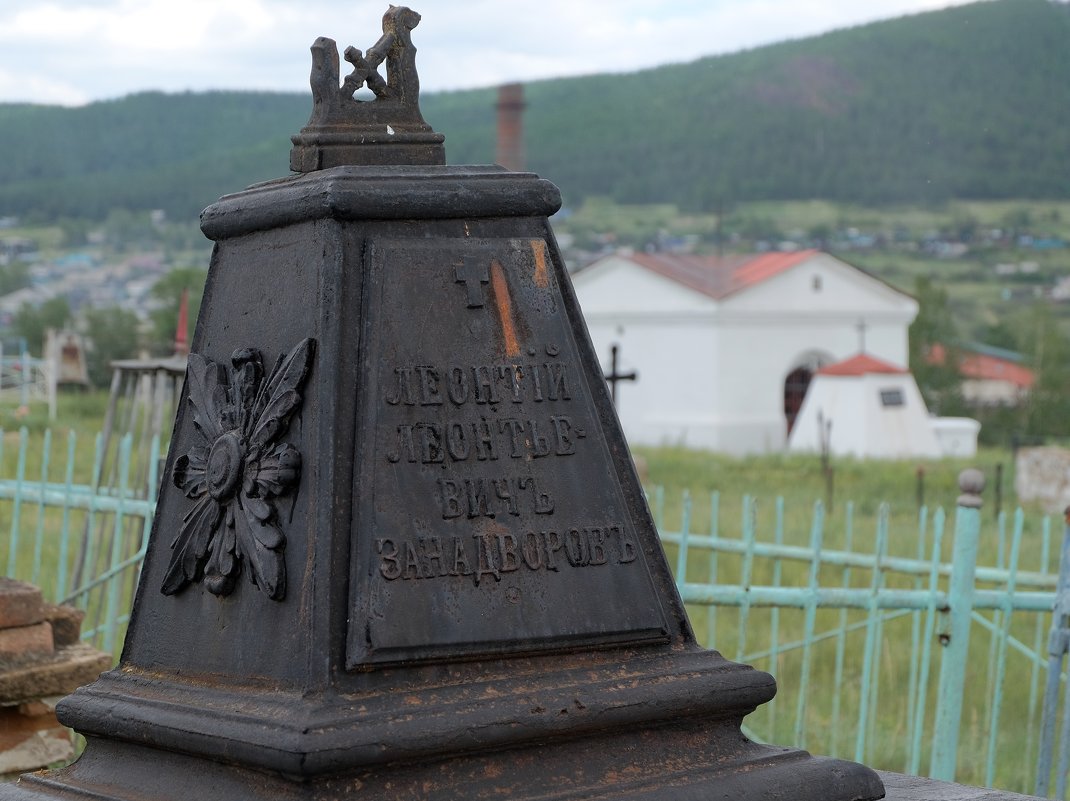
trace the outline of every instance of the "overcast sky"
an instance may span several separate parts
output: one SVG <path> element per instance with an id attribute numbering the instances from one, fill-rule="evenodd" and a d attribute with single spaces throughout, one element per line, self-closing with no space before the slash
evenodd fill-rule
<path id="1" fill-rule="evenodd" d="M 309 46 L 321 34 L 365 51 L 378 38 L 385 1 L 357 0 L 0 0 L 0 100 L 75 105 L 145 90 L 255 89 L 308 92 Z M 414 36 L 423 91 L 491 86 L 503 82 L 637 69 L 717 54 L 887 18 L 960 4 L 962 0 L 549 0 L 414 0 L 413 7 L 424 16 Z"/>

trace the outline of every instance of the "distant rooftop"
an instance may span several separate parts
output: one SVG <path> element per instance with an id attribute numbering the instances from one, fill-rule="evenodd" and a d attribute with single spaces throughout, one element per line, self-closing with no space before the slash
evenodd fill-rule
<path id="1" fill-rule="evenodd" d="M 1032 370 L 1020 363 L 1025 359 L 1020 353 L 977 343 L 962 343 L 959 347 L 959 357 L 958 372 L 964 378 L 983 380 L 1008 382 L 1023 389 L 1030 389 L 1035 381 L 1035 375 Z M 937 342 L 930 350 L 926 358 L 930 364 L 944 364 L 947 357 L 946 348 Z"/>
<path id="2" fill-rule="evenodd" d="M 743 289 L 763 282 L 819 254 L 818 250 L 809 249 L 791 252 L 778 252 L 755 255 L 749 254 L 718 256 L 705 256 L 686 254 L 636 253 L 627 257 L 636 263 L 715 299 L 721 299 Z"/>
<path id="3" fill-rule="evenodd" d="M 906 368 L 898 366 L 865 353 L 860 353 L 845 360 L 824 366 L 817 371 L 817 375 L 848 376 L 860 376 L 870 374 L 903 374 L 909 372 Z"/>

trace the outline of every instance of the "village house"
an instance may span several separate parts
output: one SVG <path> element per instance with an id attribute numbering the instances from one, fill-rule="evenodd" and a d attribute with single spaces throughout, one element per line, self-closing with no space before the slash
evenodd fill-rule
<path id="1" fill-rule="evenodd" d="M 819 368 L 864 353 L 904 369 L 908 360 L 907 329 L 919 310 L 916 300 L 842 260 L 817 250 L 718 257 L 655 253 L 620 253 L 607 256 L 572 275 L 574 284 L 595 348 L 608 374 L 612 349 L 617 347 L 617 373 L 637 372 L 637 380 L 617 386 L 617 409 L 626 434 L 633 444 L 677 444 L 737 454 L 782 452 L 813 375 Z"/>
<path id="2" fill-rule="evenodd" d="M 972 406 L 1017 406 L 1027 399 L 1035 380 L 1035 373 L 1023 364 L 1023 357 L 1019 353 L 978 343 L 971 343 L 957 346 L 955 352 L 958 363 L 957 371 L 961 379 L 960 390 L 964 401 Z M 944 365 L 947 359 L 947 349 L 941 344 L 935 344 L 925 356 L 931 364 Z"/>

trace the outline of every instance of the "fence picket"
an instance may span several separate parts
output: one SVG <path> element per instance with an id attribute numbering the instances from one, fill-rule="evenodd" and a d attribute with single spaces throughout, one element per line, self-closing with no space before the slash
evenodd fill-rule
<path id="1" fill-rule="evenodd" d="M 909 749 L 910 760 L 907 772 L 913 775 L 919 774 L 922 751 L 922 738 L 925 726 L 925 718 L 931 661 L 932 645 L 936 624 L 942 543 L 945 525 L 945 512 L 939 508 L 933 517 L 933 538 L 929 587 L 929 601 L 926 611 L 925 631 L 922 643 L 921 663 L 919 673 L 918 693 L 915 704 L 913 737 Z"/>
<path id="2" fill-rule="evenodd" d="M 819 577 L 821 562 L 821 550 L 824 533 L 824 505 L 818 500 L 814 505 L 810 544 L 812 554 L 808 582 L 808 595 L 805 609 L 802 662 L 800 684 L 808 687 L 812 654 L 812 646 L 818 603 Z M 795 726 L 795 742 L 799 743 L 799 748 L 805 748 L 806 735 L 805 726 L 808 693 L 800 692 L 798 698 Z"/>
<path id="3" fill-rule="evenodd" d="M 7 575 L 11 576 L 16 575 L 17 567 L 17 557 L 19 548 L 21 507 L 22 501 L 22 488 L 25 477 L 27 444 L 28 440 L 28 430 L 23 426 L 20 430 L 20 435 L 15 484 L 15 499 L 12 510 L 12 517 L 10 533 Z"/>
<path id="4" fill-rule="evenodd" d="M 778 671 L 779 655 L 779 638 L 780 608 L 774 606 L 770 613 L 770 632 L 769 671 L 772 675 L 776 675 Z M 783 544 L 784 532 L 784 505 L 783 498 L 777 497 L 775 505 L 775 542 L 778 546 Z M 768 710 L 768 730 L 772 733 L 776 733 L 776 715 L 778 706 L 775 698 L 767 704 Z M 774 587 L 780 587 L 782 578 L 782 563 L 778 560 L 774 563 L 772 583 Z"/>
<path id="5" fill-rule="evenodd" d="M 67 459 L 65 469 L 65 473 L 59 553 L 55 597 L 64 597 L 68 589 L 67 580 L 68 561 L 69 557 L 71 504 L 73 485 L 77 438 L 75 431 L 71 430 L 68 435 Z"/>
<path id="6" fill-rule="evenodd" d="M 45 505 L 42 497 L 38 502 L 37 509 L 31 582 L 39 585 L 41 580 L 40 574 L 43 548 L 45 517 Z M 48 478 L 48 470 L 51 451 L 51 430 L 46 430 L 42 448 L 41 473 L 41 484 L 47 483 Z"/>
<path id="7" fill-rule="evenodd" d="M 1036 714 L 1039 697 L 1039 681 L 1041 666 L 1040 660 L 1035 660 L 1031 667 L 1027 730 L 1026 757 L 1027 764 L 1034 764 L 1037 758 L 1035 751 L 1037 746 L 1036 739 Z M 1043 573 L 1050 569 L 1050 550 L 1051 530 L 1050 519 L 1045 517 L 1042 523 L 1040 569 Z M 1033 649 L 1038 655 L 1043 648 L 1044 622 L 1041 616 L 1037 615 L 1034 622 L 1034 640 Z"/>
<path id="8" fill-rule="evenodd" d="M 682 501 L 681 536 L 677 556 L 676 578 L 678 587 L 682 587 L 686 583 L 688 550 L 688 542 L 690 534 L 691 506 L 691 500 L 690 493 L 685 490 Z"/>
<path id="9" fill-rule="evenodd" d="M 753 549 L 756 533 L 755 528 L 756 516 L 754 499 L 748 495 L 743 497 L 742 516 L 742 531 L 744 548 L 741 568 L 740 585 L 742 592 L 742 602 L 740 606 L 737 638 L 736 661 L 742 661 L 745 652 L 747 639 L 747 626 L 750 610 L 750 596 L 753 559 Z"/>
<path id="10" fill-rule="evenodd" d="M 124 502 L 127 492 L 131 463 L 132 435 L 127 433 L 120 442 L 118 465 L 120 496 L 120 504 L 114 514 L 114 529 L 111 543 L 110 570 L 115 574 L 122 557 L 122 545 L 124 529 Z M 118 597 L 120 582 L 116 580 L 110 582 L 107 588 L 107 610 L 104 622 L 104 651 L 114 652 L 117 624 L 116 620 L 119 616 Z"/>
<path id="11" fill-rule="evenodd" d="M 864 761 L 871 712 L 870 705 L 871 698 L 867 690 L 872 682 L 877 658 L 878 621 L 880 617 L 878 601 L 882 578 L 881 562 L 887 547 L 887 522 L 888 508 L 886 504 L 882 504 L 878 513 L 875 556 L 871 574 L 865 644 L 863 654 L 863 662 L 859 708 L 854 759 L 858 762 Z"/>
<path id="12" fill-rule="evenodd" d="M 997 669 L 996 665 L 998 645 L 998 637 L 989 637 L 988 660 L 986 670 L 985 711 L 984 728 L 988 730 L 992 726 L 993 700 L 997 691 L 995 685 Z M 997 567 L 1004 568 L 1005 564 L 1007 515 L 1005 511 L 1001 511 L 996 517 L 997 525 Z M 992 622 L 994 630 L 1002 630 L 1002 609 L 995 609 L 992 614 Z"/>
<path id="13" fill-rule="evenodd" d="M 841 722 L 841 710 L 844 664 L 846 649 L 846 635 L 848 631 L 848 609 L 844 606 L 840 611 L 835 653 L 834 682 L 835 688 L 831 718 L 833 724 L 832 745 L 830 753 L 834 756 L 840 756 L 839 740 L 842 729 Z M 849 553 L 853 546 L 854 518 L 854 502 L 847 502 L 845 510 L 844 550 Z M 845 565 L 842 570 L 842 589 L 850 589 L 851 565 Z"/>
<path id="14" fill-rule="evenodd" d="M 868 719 L 867 742 L 872 743 L 875 738 L 875 732 L 880 684 L 879 678 L 885 614 L 876 614 L 875 633 L 873 644 L 872 672 L 868 684 L 870 689 L 868 701 L 870 708 Z M 880 506 L 878 517 L 878 531 L 874 565 L 875 595 L 879 594 L 884 587 L 885 580 L 884 561 L 888 549 L 889 519 L 890 510 L 886 502 Z M 862 703 L 867 702 L 863 696 Z M 876 610 L 871 610 L 871 615 Z"/>
<path id="15" fill-rule="evenodd" d="M 996 673 L 993 698 L 991 700 L 991 716 L 989 724 L 989 735 L 986 759 L 985 786 L 993 787 L 998 732 L 1003 686 L 1006 669 L 1006 651 L 1010 625 L 1015 584 L 1015 580 L 1018 564 L 1024 519 L 1022 512 L 1019 508 L 1015 515 L 1013 534 L 1009 563 L 1009 578 L 1006 589 L 1007 595 L 1006 607 L 1002 614 L 1000 636 L 991 638 L 993 642 L 998 642 L 998 651 L 996 655 Z"/>
<path id="16" fill-rule="evenodd" d="M 916 724 L 917 708 L 915 700 L 919 690 L 918 684 L 920 667 L 921 627 L 922 617 L 921 610 L 915 610 L 911 615 L 911 656 L 909 668 L 907 699 L 907 743 L 914 742 L 914 731 Z M 928 518 L 927 506 L 922 505 L 918 512 L 918 534 L 916 554 L 919 561 L 925 558 Z M 922 590 L 922 577 L 914 578 L 913 585 L 915 590 Z M 910 754 L 908 747 L 905 765 L 909 766 Z"/>
<path id="17" fill-rule="evenodd" d="M 720 500 L 720 493 L 714 490 L 710 497 L 710 539 L 716 542 L 719 538 Z M 707 648 L 717 648 L 717 607 L 708 607 L 707 612 Z M 711 548 L 709 558 L 709 581 L 712 585 L 718 582 L 718 552 L 717 548 Z"/>

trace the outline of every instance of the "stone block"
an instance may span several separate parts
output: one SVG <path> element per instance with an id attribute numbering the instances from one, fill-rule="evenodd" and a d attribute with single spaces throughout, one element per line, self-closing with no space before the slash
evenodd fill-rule
<path id="1" fill-rule="evenodd" d="M 27 626 L 39 623 L 45 619 L 44 605 L 40 589 L 30 584 L 12 579 L 0 577 L 0 629 Z"/>
<path id="2" fill-rule="evenodd" d="M 55 763 L 68 760 L 74 756 L 74 749 L 69 731 L 57 721 L 53 704 L 38 701 L 14 706 L 0 707 L 0 775 L 39 769 Z"/>
<path id="3" fill-rule="evenodd" d="M 46 620 L 32 625 L 0 629 L 0 664 L 20 664 L 42 657 L 50 656 L 54 651 L 52 627 Z"/>
<path id="4" fill-rule="evenodd" d="M 52 625 L 54 647 L 57 649 L 76 644 L 80 641 L 81 627 L 85 615 L 84 611 L 71 606 L 63 605 L 46 605 L 45 610 L 45 619 Z"/>
<path id="5" fill-rule="evenodd" d="M 1070 504 L 1070 449 L 1051 446 L 1043 447 L 1019 448 L 1016 454 L 1015 469 L 1015 488 L 1019 503 L 1038 502 L 1046 513 L 1061 514 Z"/>
<path id="6" fill-rule="evenodd" d="M 86 644 L 77 644 L 61 649 L 40 661 L 19 666 L 0 667 L 0 704 L 15 704 L 51 696 L 65 695 L 93 681 L 113 664 L 110 655 L 97 650 Z"/>

